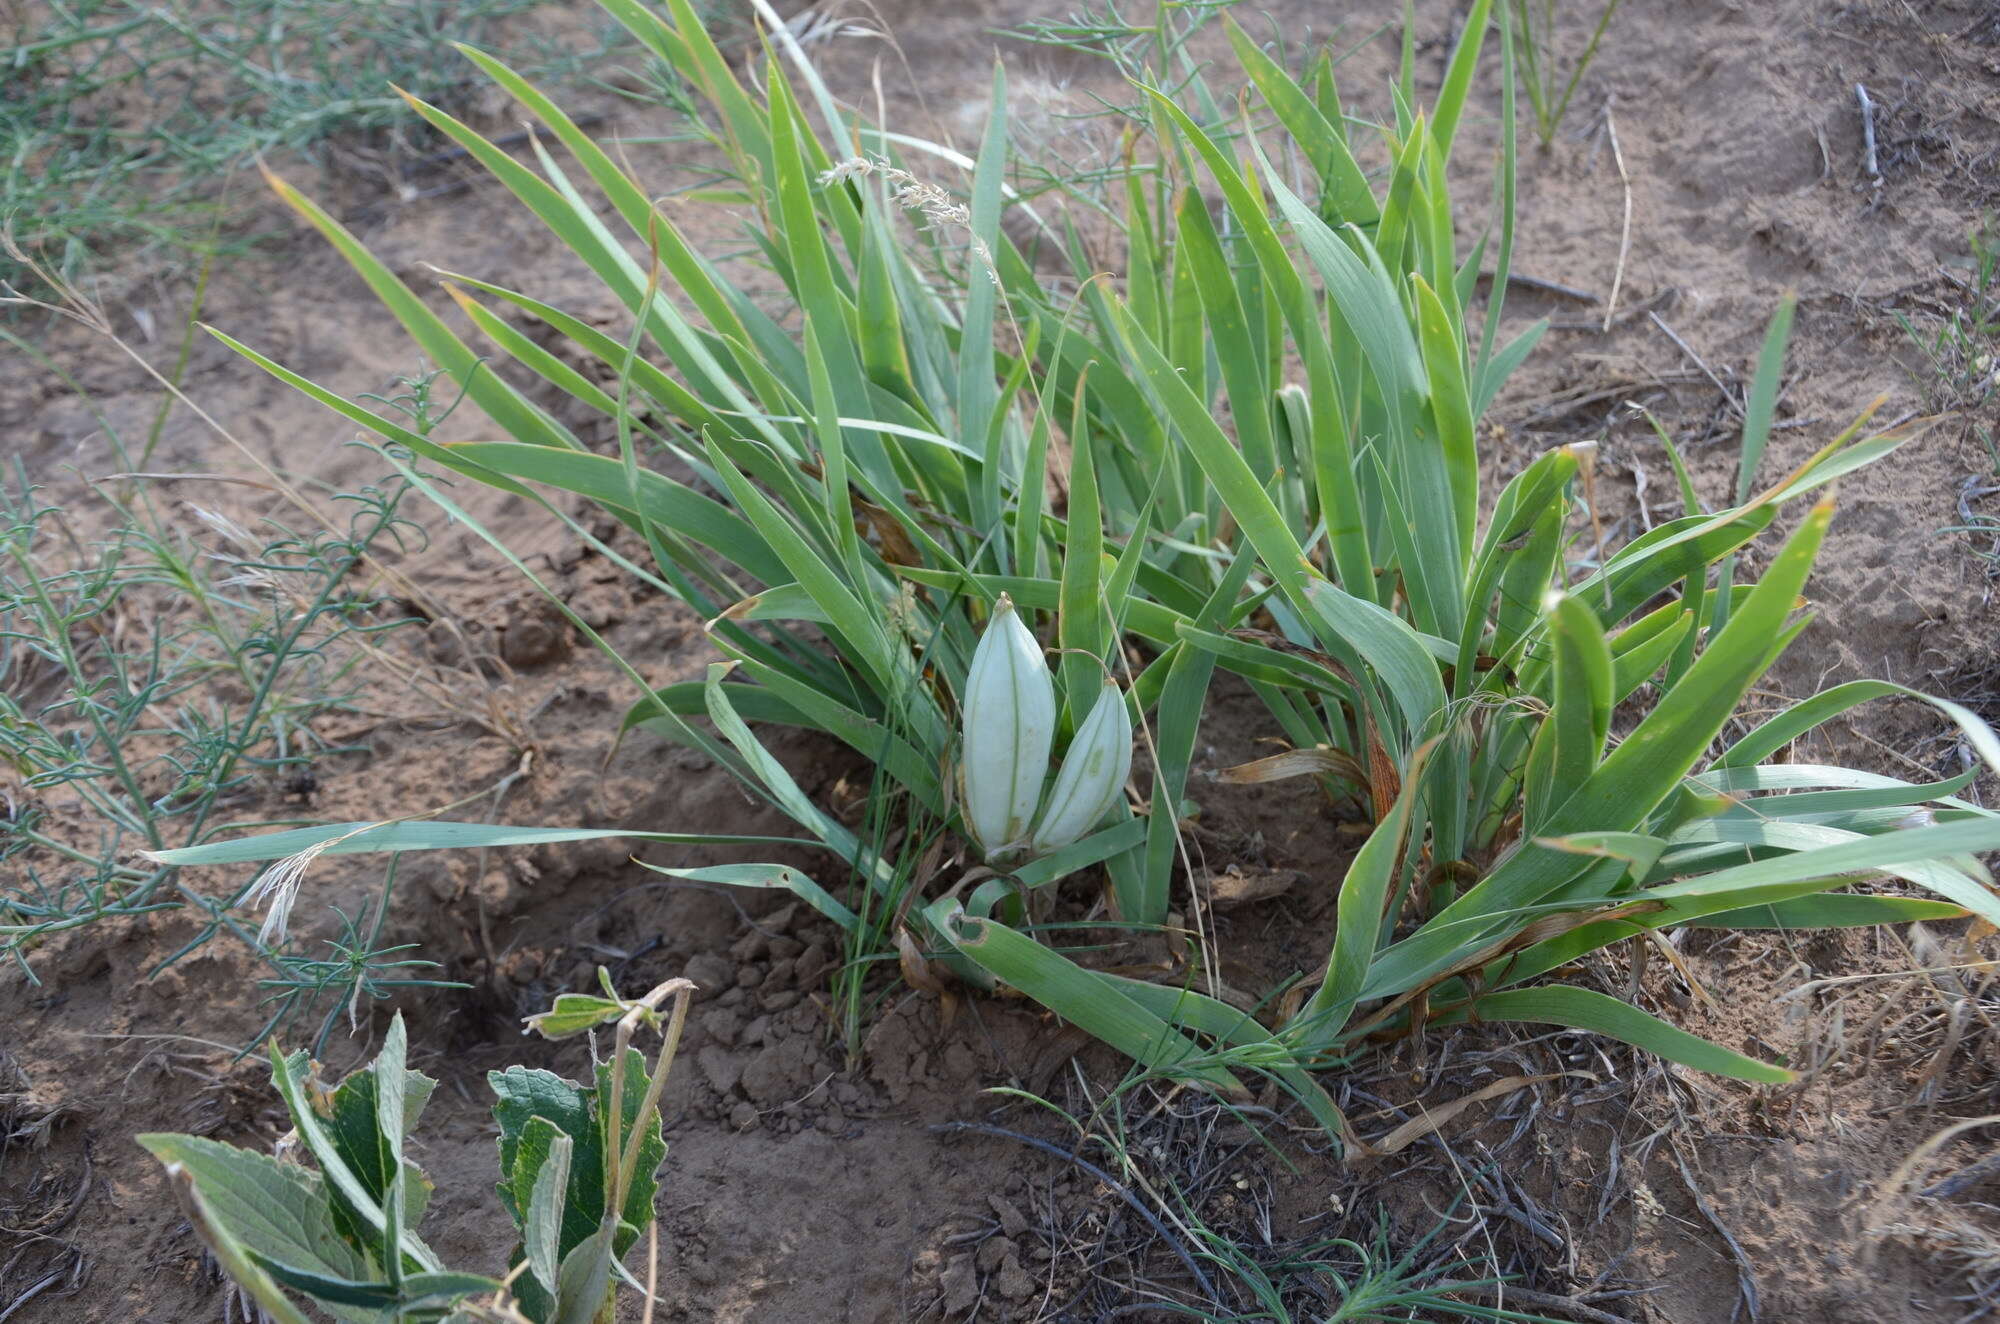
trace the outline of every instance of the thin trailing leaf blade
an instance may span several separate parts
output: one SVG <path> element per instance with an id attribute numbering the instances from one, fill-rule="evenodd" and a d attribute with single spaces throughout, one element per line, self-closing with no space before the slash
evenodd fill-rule
<path id="1" fill-rule="evenodd" d="M 1692 1035 L 1616 998 L 1588 989 L 1558 986 L 1505 990 L 1480 997 L 1474 1007 L 1481 1020 L 1549 1024 L 1594 1032 L 1625 1042 L 1657 1056 L 1709 1073 L 1757 1083 L 1784 1084 L 1794 1079 L 1794 1073 Z M 1463 1013 L 1439 1017 L 1441 1024 L 1464 1019 Z"/>

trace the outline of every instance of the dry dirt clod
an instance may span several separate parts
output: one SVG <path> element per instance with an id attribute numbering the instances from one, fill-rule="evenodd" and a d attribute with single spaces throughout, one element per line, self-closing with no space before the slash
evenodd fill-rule
<path id="1" fill-rule="evenodd" d="M 704 952 L 691 957 L 684 968 L 683 975 L 698 985 L 704 1000 L 714 999 L 733 986 L 735 975 L 734 965 L 719 955 Z"/>
<path id="2" fill-rule="evenodd" d="M 593 583 L 581 589 L 570 598 L 570 604 L 587 626 L 600 631 L 621 621 L 631 610 L 630 596 L 621 585 L 614 583 Z"/>
<path id="3" fill-rule="evenodd" d="M 826 945 L 823 941 L 814 940 L 793 963 L 793 980 L 802 988 L 815 988 L 831 962 Z"/>
<path id="4" fill-rule="evenodd" d="M 1018 1250 L 1014 1243 L 1005 1236 L 997 1236 L 989 1239 L 980 1245 L 976 1253 L 975 1261 L 981 1272 L 990 1274 L 998 1270 L 1005 1260 L 1018 1260 Z"/>
<path id="5" fill-rule="evenodd" d="M 976 1306 L 980 1298 L 978 1274 L 973 1254 L 967 1253 L 953 1257 L 947 1262 L 940 1279 L 940 1287 L 944 1294 L 943 1308 L 948 1315 L 962 1315 Z"/>
<path id="6" fill-rule="evenodd" d="M 740 1057 L 713 1046 L 701 1049 L 697 1061 L 710 1086 L 720 1095 L 729 1096 L 743 1076 L 743 1063 Z"/>
<path id="7" fill-rule="evenodd" d="M 717 1043 L 724 1046 L 734 1046 L 742 1031 L 742 1019 L 735 1011 L 719 1007 L 706 1014 L 700 1022 L 701 1029 Z"/>
<path id="8" fill-rule="evenodd" d="M 994 1279 L 995 1290 L 1002 1298 L 1017 1302 L 1025 1300 L 1036 1290 L 1035 1280 L 1025 1270 L 1016 1256 L 1008 1255 Z"/>
<path id="9" fill-rule="evenodd" d="M 502 659 L 511 667 L 523 669 L 545 665 L 557 660 L 567 653 L 570 645 L 570 634 L 564 620 L 552 605 L 538 600 L 524 606 L 497 628 Z"/>
<path id="10" fill-rule="evenodd" d="M 1029 1226 L 1027 1219 L 1016 1205 L 999 1195 L 989 1195 L 988 1200 L 989 1206 L 999 1221 L 1003 1232 L 1007 1238 L 1019 1238 L 1028 1232 Z"/>
<path id="11" fill-rule="evenodd" d="M 809 1040 L 788 1039 L 763 1049 L 742 1070 L 740 1083 L 746 1095 L 752 1100 L 767 1107 L 780 1105 L 802 1093 L 809 1083 L 807 1079 L 811 1064 L 811 1045 Z"/>

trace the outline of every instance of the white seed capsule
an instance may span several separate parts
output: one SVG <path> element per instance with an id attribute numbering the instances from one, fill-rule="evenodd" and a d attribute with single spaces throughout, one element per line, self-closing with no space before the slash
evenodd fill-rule
<path id="1" fill-rule="evenodd" d="M 1098 824 L 1116 803 L 1130 771 L 1133 753 L 1133 729 L 1123 693 L 1108 677 L 1098 701 L 1079 727 L 1059 771 L 1046 808 L 1030 840 L 1030 855 L 1040 856 L 1072 843 Z"/>
<path id="2" fill-rule="evenodd" d="M 963 792 L 965 824 L 987 857 L 1023 842 L 1032 824 L 1049 763 L 1056 716 L 1055 690 L 1040 646 L 1018 616 L 1009 597 L 1003 593 L 973 655 L 963 705 Z"/>

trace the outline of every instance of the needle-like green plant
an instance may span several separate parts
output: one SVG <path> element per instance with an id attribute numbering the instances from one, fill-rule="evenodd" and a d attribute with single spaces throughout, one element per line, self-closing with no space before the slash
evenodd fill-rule
<path id="1" fill-rule="evenodd" d="M 242 251 L 243 242 L 219 198 L 229 176 L 261 154 L 284 153 L 321 161 L 339 141 L 354 159 L 392 155 L 407 168 L 427 149 L 387 84 L 393 81 L 445 102 L 462 102 L 480 86 L 446 46 L 446 34 L 507 41 L 544 76 L 581 82 L 611 52 L 562 50 L 511 31 L 533 0 L 416 0 L 369 11 L 369 22 L 356 24 L 351 6 L 319 0 L 220 0 L 201 6 L 143 4 L 135 0 L 71 0 L 58 6 L 10 7 L 0 17 L 0 66 L 6 69 L 8 95 L 0 100 L 0 219 L 34 263 L 0 253 L 0 284 L 41 293 L 40 265 L 67 280 L 106 276 L 104 258 L 183 260 L 189 253 Z"/>
<path id="2" fill-rule="evenodd" d="M 1171 1306 L 1162 1313 L 1206 1320 L 1213 1324 L 1396 1324 L 1417 1318 L 1458 1324 L 1559 1324 L 1551 1317 L 1508 1308 L 1508 1283 L 1486 1266 L 1455 1253 L 1441 1253 L 1431 1248 L 1456 1211 L 1448 1208 L 1438 1228 L 1405 1249 L 1392 1244 L 1386 1213 L 1381 1214 L 1366 1241 L 1344 1236 L 1288 1249 L 1267 1263 L 1254 1259 L 1239 1237 L 1196 1223 L 1192 1229 L 1206 1257 L 1213 1260 L 1252 1304 L 1249 1310 L 1228 1314 Z M 1481 1296 L 1497 1304 L 1480 1304 Z"/>
<path id="3" fill-rule="evenodd" d="M 245 942 L 270 969 L 277 996 L 265 1032 L 319 1002 L 331 1002 L 320 1037 L 342 1013 L 399 987 L 437 982 L 420 977 L 421 959 L 394 960 L 376 945 L 393 870 L 367 930 L 351 924 L 337 961 L 315 961 L 262 938 L 233 912 L 243 895 L 215 898 L 133 855 L 137 849 L 195 845 L 228 829 L 229 804 L 259 786 L 313 786 L 315 761 L 339 751 L 313 735 L 312 718 L 351 705 L 363 652 L 354 645 L 408 623 L 350 576 L 368 557 L 414 531 L 400 509 L 409 490 L 400 480 L 338 496 L 352 520 L 344 530 L 305 535 L 273 524 L 253 530 L 195 506 L 183 517 L 146 489 L 102 482 L 84 497 L 110 516 L 101 536 L 78 538 L 75 515 L 15 472 L 16 488 L 0 487 L 0 952 L 34 980 L 32 953 L 55 936 L 114 920 L 172 910 L 190 910 L 204 922 L 154 970 L 165 969 L 223 932 Z M 113 449 L 129 468 L 133 458 L 112 433 Z"/>
<path id="4" fill-rule="evenodd" d="M 1622 0 L 1603 0 L 1587 42 L 1565 76 L 1556 36 L 1560 6 L 1557 0 L 1507 0 L 1505 21 L 1512 24 L 1517 41 L 1519 82 L 1528 96 L 1541 146 L 1551 145 L 1580 82 L 1591 65 Z"/>
<path id="5" fill-rule="evenodd" d="M 1892 315 L 1912 346 L 1923 356 L 1922 369 L 1913 375 L 1933 408 L 1974 414 L 2000 390 L 2000 222 L 1989 214 L 1967 233 L 1968 255 L 1939 267 L 1939 275 L 1956 290 L 1948 314 L 1923 327 L 1900 310 Z"/>
<path id="6" fill-rule="evenodd" d="M 467 275 L 446 278 L 464 313 L 505 357 L 496 371 L 326 212 L 279 184 L 506 438 L 439 445 L 229 340 L 228 344 L 383 438 L 415 483 L 464 517 L 418 466 L 448 469 L 530 497 L 552 487 L 601 503 L 646 543 L 653 564 L 630 569 L 701 611 L 728 662 L 641 700 L 626 718 L 697 744 L 756 788 L 848 866 L 846 899 L 792 867 L 738 865 L 668 873 L 713 882 L 790 888 L 855 935 L 857 899 L 971 984 L 1008 984 L 1155 1069 L 1230 1091 L 1244 1070 L 1274 1073 L 1334 1129 L 1341 1121 L 1310 1075 L 1374 1039 L 1473 1017 L 1555 1023 L 1605 1033 L 1698 1068 L 1768 1082 L 1788 1075 L 1598 992 L 1541 978 L 1594 950 L 1686 924 L 1787 927 L 1879 923 L 1976 911 L 2000 918 L 1976 852 L 2000 847 L 2000 819 L 1957 796 L 1971 774 L 1926 786 L 1783 757 L 1818 724 L 1899 686 L 1859 681 L 1811 698 L 1718 747 L 1744 696 L 1808 623 L 1798 607 L 1832 508 L 1814 505 L 1756 582 L 1740 582 L 1735 557 L 1780 511 L 1909 439 L 1855 428 L 1760 488 L 1790 312 L 1775 318 L 1750 393 L 1734 504 L 1711 513 L 1688 486 L 1684 515 L 1570 570 L 1592 448 L 1559 447 L 1494 493 L 1477 449 L 1477 421 L 1543 330 L 1498 336 L 1513 244 L 1515 41 L 1500 23 L 1502 144 L 1494 231 L 1460 252 L 1447 168 L 1494 15 L 1476 3 L 1427 110 L 1406 61 L 1389 123 L 1357 136 L 1324 54 L 1296 75 L 1233 23 L 1227 33 L 1254 97 L 1217 96 L 1183 43 L 1141 88 L 1144 140 L 1097 206 L 1123 228 L 1123 279 L 1099 279 L 1071 230 L 1069 276 L 1045 283 L 1006 238 L 1004 76 L 962 201 L 928 178 L 954 158 L 842 108 L 776 22 L 765 88 L 746 89 L 681 0 L 662 19 L 630 0 L 604 1 L 701 94 L 732 188 L 703 188 L 745 222 L 781 315 L 692 246 L 676 217 L 533 86 L 486 55 L 467 53 L 548 127 L 571 163 L 536 143 L 533 170 L 434 108 L 415 102 L 597 272 L 633 320 L 622 339 L 522 292 Z M 1035 922 L 1054 879 L 1102 863 L 1119 919 L 1165 924 L 1201 704 L 1217 667 L 1245 678 L 1294 749 L 1242 778 L 1311 774 L 1370 822 L 1371 836 L 1343 873 L 1329 958 L 1260 1018 L 1221 999 L 1205 968 L 1159 984 L 1094 969 L 1037 940 Z M 807 798 L 749 725 L 787 721 L 840 739 L 891 777 L 920 819 L 977 839 L 958 796 L 959 722 L 980 623 L 1004 597 L 1058 649 L 1053 747 L 1079 728 L 1114 665 L 1153 766 L 1149 793 L 1053 854 L 913 869 L 894 834 L 859 836 Z M 304 829 L 158 857 L 184 865 L 614 835 L 619 829 L 529 829 L 405 821 Z M 595 454 L 525 392 L 532 378 L 605 414 L 617 453 Z M 1937 705 L 1996 768 L 2000 742 L 1963 708 Z M 1944 900 L 1845 891 L 1886 873 Z M 516 326 L 521 316 L 569 341 L 563 356 Z"/>

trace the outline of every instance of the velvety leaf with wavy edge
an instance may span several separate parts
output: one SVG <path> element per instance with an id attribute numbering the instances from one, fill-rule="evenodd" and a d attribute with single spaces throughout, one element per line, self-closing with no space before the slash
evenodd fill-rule
<path id="1" fill-rule="evenodd" d="M 327 1127 L 342 1158 L 375 1200 L 385 1202 L 393 1176 L 401 1170 L 402 1225 L 413 1228 L 421 1221 L 432 1187 L 420 1170 L 400 1159 L 400 1141 L 412 1134 L 437 1083 L 418 1071 L 401 1069 L 403 1032 L 400 1014 L 394 1019 L 380 1055 L 366 1067 L 349 1073 L 330 1094 Z M 388 1107 L 377 1107 L 381 1083 L 390 1070 L 397 1070 L 403 1084 Z"/>
<path id="2" fill-rule="evenodd" d="M 244 1251 L 262 1261 L 273 1262 L 336 1279 L 359 1281 L 373 1278 L 371 1266 L 336 1230 L 325 1184 L 317 1174 L 259 1153 L 200 1137 L 160 1133 L 138 1135 L 135 1140 L 163 1163 L 181 1166 L 189 1173 L 210 1215 Z M 372 1321 L 375 1311 L 336 1310 L 342 1320 Z"/>

